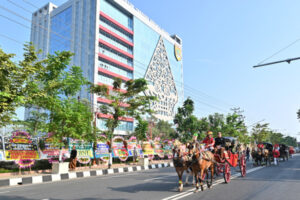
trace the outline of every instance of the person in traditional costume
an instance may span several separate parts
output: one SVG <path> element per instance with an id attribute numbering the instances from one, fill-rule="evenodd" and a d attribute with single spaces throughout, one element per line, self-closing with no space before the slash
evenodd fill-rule
<path id="1" fill-rule="evenodd" d="M 215 141 L 213 137 L 213 134 L 210 130 L 209 132 L 208 130 L 207 135 L 203 141 L 201 142 L 205 144 L 205 149 L 210 150 L 212 151 L 214 147 Z"/>
<path id="2" fill-rule="evenodd" d="M 70 170 L 74 170 L 76 169 L 77 157 L 77 151 L 75 146 L 73 146 L 70 157 L 70 161 L 69 166 Z"/>

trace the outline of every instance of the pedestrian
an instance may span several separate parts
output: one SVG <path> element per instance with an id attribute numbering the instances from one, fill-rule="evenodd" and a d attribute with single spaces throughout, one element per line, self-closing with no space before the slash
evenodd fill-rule
<path id="1" fill-rule="evenodd" d="M 250 149 L 247 145 L 246 152 L 246 161 L 249 161 L 250 157 Z"/>
<path id="2" fill-rule="evenodd" d="M 279 145 L 275 144 L 274 147 L 273 153 L 274 161 L 274 165 L 277 165 L 277 162 L 280 160 L 278 160 L 280 156 L 279 147 Z"/>
<path id="3" fill-rule="evenodd" d="M 134 163 L 136 163 L 137 157 L 137 151 L 135 146 L 133 152 L 133 157 Z"/>
<path id="4" fill-rule="evenodd" d="M 70 157 L 70 161 L 69 166 L 70 170 L 74 170 L 76 169 L 77 157 L 77 151 L 75 145 L 72 147 L 72 149 Z"/>

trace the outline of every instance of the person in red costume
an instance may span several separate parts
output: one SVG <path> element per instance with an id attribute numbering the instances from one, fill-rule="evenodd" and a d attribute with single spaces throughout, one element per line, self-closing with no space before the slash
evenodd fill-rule
<path id="1" fill-rule="evenodd" d="M 201 142 L 205 144 L 205 148 L 209 150 L 213 150 L 215 142 L 215 141 L 212 135 L 213 134 L 210 130 L 209 132 L 208 130 L 207 135 L 203 141 Z"/>
<path id="2" fill-rule="evenodd" d="M 264 144 L 261 143 L 256 146 L 260 149 L 263 149 L 264 148 Z"/>
<path id="3" fill-rule="evenodd" d="M 277 147 L 275 144 L 274 146 L 273 154 L 274 160 L 274 164 L 277 165 L 278 159 L 280 157 L 279 146 Z"/>

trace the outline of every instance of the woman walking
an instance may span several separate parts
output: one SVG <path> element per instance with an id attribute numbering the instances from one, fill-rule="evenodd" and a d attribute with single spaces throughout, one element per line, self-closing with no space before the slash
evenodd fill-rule
<path id="1" fill-rule="evenodd" d="M 70 170 L 74 171 L 76 169 L 77 157 L 77 151 L 75 146 L 73 146 L 70 157 L 70 161 L 69 166 Z"/>

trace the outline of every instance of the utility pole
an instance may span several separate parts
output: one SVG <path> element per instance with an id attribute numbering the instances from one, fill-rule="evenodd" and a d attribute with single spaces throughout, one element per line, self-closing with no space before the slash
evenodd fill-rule
<path id="1" fill-rule="evenodd" d="M 300 57 L 295 57 L 297 58 L 293 58 L 282 60 L 277 61 L 263 64 L 259 64 L 252 67 L 254 68 L 263 67 L 264 66 L 276 64 L 286 62 L 289 64 L 290 64 L 290 62 L 297 60 L 299 60 L 300 58 Z"/>

